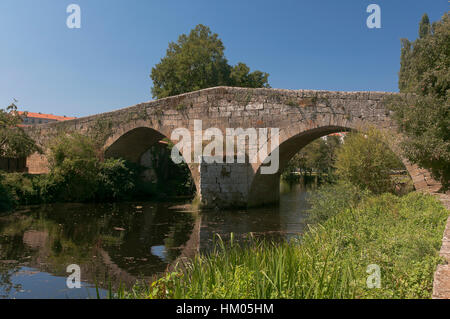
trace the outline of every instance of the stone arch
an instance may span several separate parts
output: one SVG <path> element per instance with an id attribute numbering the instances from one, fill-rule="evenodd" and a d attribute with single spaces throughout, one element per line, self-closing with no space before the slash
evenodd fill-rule
<path id="1" fill-rule="evenodd" d="M 164 127 L 156 129 L 146 124 L 139 123 L 135 125 L 120 129 L 106 141 L 103 149 L 105 158 L 122 158 L 135 163 L 139 163 L 142 156 L 152 145 L 154 145 L 164 138 L 170 139 L 171 129 Z M 188 164 L 189 170 L 197 191 L 199 186 L 199 177 L 198 170 L 194 164 Z M 180 153 L 186 159 L 187 154 Z"/>
<path id="2" fill-rule="evenodd" d="M 346 126 L 335 125 L 319 126 L 304 130 L 300 127 L 296 129 L 290 128 L 280 133 L 280 143 L 278 148 L 279 154 L 279 171 L 275 174 L 261 174 L 261 163 L 257 163 L 254 167 L 254 175 L 251 184 L 249 185 L 248 206 L 255 206 L 271 204 L 278 202 L 280 194 L 279 186 L 281 173 L 291 158 L 304 147 L 313 141 L 319 138 L 333 133 L 355 131 L 360 127 L 360 124 L 348 123 Z M 417 174 L 416 167 L 409 164 L 405 158 L 401 156 L 399 149 L 396 143 L 392 143 L 389 147 L 399 158 L 403 163 L 411 178 L 413 179 L 414 185 L 417 188 L 414 178 Z M 391 133 L 398 136 L 396 132 Z"/>
<path id="3" fill-rule="evenodd" d="M 151 128 L 141 126 L 131 129 L 124 133 L 116 135 L 109 139 L 104 147 L 104 154 L 106 158 L 116 158 L 120 157 L 132 162 L 138 163 L 143 153 L 149 149 L 153 145 L 165 137 L 165 135 L 158 131 Z"/>

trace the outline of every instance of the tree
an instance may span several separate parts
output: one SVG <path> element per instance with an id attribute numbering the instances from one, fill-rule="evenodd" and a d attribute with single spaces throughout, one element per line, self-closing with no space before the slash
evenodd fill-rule
<path id="1" fill-rule="evenodd" d="M 242 87 L 257 88 L 264 87 L 268 87 L 268 78 L 269 74 L 259 71 L 250 72 L 250 68 L 244 63 L 240 62 L 235 66 L 231 68 L 230 79 L 229 85 L 233 86 Z"/>
<path id="2" fill-rule="evenodd" d="M 307 145 L 301 152 L 301 153 L 305 154 L 306 162 L 306 166 L 310 171 L 314 171 L 317 173 L 321 173 L 328 172 L 328 168 L 330 167 L 329 162 L 329 156 L 327 144 L 324 139 L 320 138 Z"/>
<path id="3" fill-rule="evenodd" d="M 342 146 L 337 149 L 335 166 L 336 168 L 336 173 L 340 179 L 351 183 L 363 189 L 366 189 L 376 194 L 394 191 L 394 184 L 390 176 L 391 170 L 404 168 L 402 163 L 398 158 L 389 148 L 383 133 L 373 128 L 369 128 L 362 132 L 352 132 L 348 133 Z"/>
<path id="4" fill-rule="evenodd" d="M 98 188 L 98 182 L 99 161 L 96 155 L 94 143 L 89 137 L 78 133 L 63 134 L 54 139 L 50 146 L 49 159 L 50 169 L 49 184 L 55 188 L 50 190 L 50 193 L 54 194 L 56 200 L 69 201 L 87 201 L 93 199 Z"/>
<path id="5" fill-rule="evenodd" d="M 319 174 L 326 173 L 330 175 L 332 173 L 336 156 L 336 150 L 340 145 L 340 137 L 331 135 L 324 138 L 320 138 L 315 140 L 306 146 L 291 158 L 284 171 L 288 173 L 298 169 L 303 173 L 309 172 L 311 174 L 313 170 Z"/>
<path id="6" fill-rule="evenodd" d="M 22 123 L 22 119 L 17 110 L 17 104 L 13 103 L 5 109 L 0 109 L 0 157 L 13 158 L 21 158 L 26 157 L 35 152 L 40 150 L 34 142 L 19 125 Z M 18 102 L 15 99 L 14 102 Z"/>
<path id="7" fill-rule="evenodd" d="M 187 35 L 185 34 L 180 35 L 176 43 L 170 42 L 166 54 L 156 66 L 152 68 L 150 77 L 153 81 L 152 95 L 157 99 L 211 87 L 225 85 L 251 87 L 268 87 L 268 74 L 260 71 L 250 72 L 250 68 L 243 63 L 239 63 L 233 67 L 229 65 L 227 60 L 224 55 L 225 47 L 217 34 L 211 32 L 209 27 L 199 24 Z"/>
<path id="8" fill-rule="evenodd" d="M 430 34 L 431 28 L 430 22 L 427 14 L 425 13 L 422 17 L 422 19 L 419 25 L 419 37 L 422 38 L 423 38 Z"/>
<path id="9" fill-rule="evenodd" d="M 448 189 L 450 185 L 450 99 L 450 18 L 447 12 L 441 20 L 430 25 L 428 18 L 425 14 L 419 26 L 419 38 L 412 42 L 402 38 L 401 61 L 401 66 L 399 74 L 399 87 L 401 93 L 413 93 L 400 97 L 393 98 L 388 104 L 393 111 L 400 129 L 406 137 L 402 144 L 406 158 L 422 167 L 430 170 L 434 178 L 441 181 L 444 189 Z"/>

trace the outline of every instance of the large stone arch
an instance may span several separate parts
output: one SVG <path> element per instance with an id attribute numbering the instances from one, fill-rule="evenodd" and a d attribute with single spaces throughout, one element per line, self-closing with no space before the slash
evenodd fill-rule
<path id="1" fill-rule="evenodd" d="M 324 126 L 303 131 L 288 137 L 286 132 L 280 132 L 280 144 L 277 150 L 279 154 L 279 168 L 276 174 L 262 174 L 261 171 L 262 164 L 261 162 L 254 164 L 254 175 L 249 188 L 248 206 L 254 206 L 272 204 L 279 201 L 280 191 L 280 179 L 281 173 L 286 166 L 290 159 L 304 147 L 314 140 L 323 136 L 334 133 L 346 131 L 350 131 L 348 128 L 337 126 Z"/>
<path id="2" fill-rule="evenodd" d="M 287 129 L 280 132 L 280 142 L 277 150 L 279 154 L 279 171 L 275 174 L 261 174 L 262 161 L 253 165 L 254 175 L 249 185 L 248 206 L 257 206 L 278 203 L 280 194 L 280 179 L 281 173 L 292 157 L 304 147 L 313 141 L 321 137 L 331 134 L 341 132 L 357 131 L 374 123 L 363 123 L 359 121 L 353 122 L 338 118 L 335 121 L 330 120 L 330 125 L 321 126 L 316 123 L 311 123 L 306 127 L 301 122 L 297 125 L 293 125 Z M 414 187 L 418 190 L 429 190 L 433 188 L 437 183 L 433 181 L 431 185 L 424 184 L 424 174 L 428 173 L 424 170 L 420 169 L 415 165 L 410 164 L 403 156 L 399 146 L 399 142 L 402 138 L 400 134 L 390 129 L 384 129 L 392 138 L 388 146 L 398 157 L 401 160 L 413 181 Z M 431 180 L 429 173 L 427 178 Z"/>

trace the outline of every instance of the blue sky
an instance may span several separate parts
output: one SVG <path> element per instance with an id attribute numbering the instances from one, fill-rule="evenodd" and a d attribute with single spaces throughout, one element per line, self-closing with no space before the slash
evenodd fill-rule
<path id="1" fill-rule="evenodd" d="M 226 48 L 225 54 L 231 64 L 242 61 L 251 67 L 270 73 L 269 82 L 273 88 L 304 89 L 397 91 L 397 73 L 399 68 L 400 38 L 416 39 L 420 17 L 426 12 L 432 21 L 438 20 L 449 8 L 448 0 L 344 0 L 271 0 L 229 0 L 225 1 L 205 0 L 176 1 L 164 0 L 0 0 L 0 108 L 5 107 L 15 98 L 19 100 L 19 106 L 29 111 L 71 116 L 83 116 L 112 110 L 151 100 L 151 87 L 150 70 L 164 55 L 169 41 L 175 41 L 181 33 L 186 33 L 199 23 L 207 25 L 220 36 Z M 366 8 L 371 2 L 380 5 L 382 29 L 368 29 Z M 81 29 L 68 29 L 66 7 L 73 2 L 81 7 Z"/>

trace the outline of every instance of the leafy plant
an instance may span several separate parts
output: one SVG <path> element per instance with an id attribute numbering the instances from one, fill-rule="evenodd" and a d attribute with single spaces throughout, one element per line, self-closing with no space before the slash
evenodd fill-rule
<path id="1" fill-rule="evenodd" d="M 18 113 L 16 104 L 14 102 L 5 109 L 0 109 L 0 157 L 15 158 L 22 158 L 31 155 L 32 153 L 40 151 L 40 149 L 36 144 L 25 132 L 22 127 L 18 126 L 22 123 L 22 118 Z"/>
<path id="2" fill-rule="evenodd" d="M 100 164 L 99 174 L 98 178 L 99 184 L 96 197 L 100 200 L 122 200 L 130 197 L 136 188 L 136 180 L 139 178 L 137 169 L 128 164 L 124 159 L 107 159 Z"/>
<path id="3" fill-rule="evenodd" d="M 341 179 L 349 182 L 363 189 L 367 189 L 376 194 L 380 194 L 386 192 L 394 192 L 394 184 L 391 178 L 391 171 L 395 169 L 404 169 L 403 165 L 397 156 L 390 150 L 387 140 L 382 132 L 372 127 L 370 127 L 360 132 L 352 132 L 348 133 L 342 146 L 337 149 L 335 166 L 337 176 Z"/>
<path id="4" fill-rule="evenodd" d="M 0 212 L 7 211 L 11 209 L 16 205 L 15 201 L 14 196 L 10 189 L 5 185 L 4 184 L 4 175 L 0 173 Z"/>
<path id="5" fill-rule="evenodd" d="M 58 200 L 67 201 L 87 201 L 93 199 L 98 186 L 98 180 L 99 162 L 96 156 L 94 144 L 92 140 L 88 137 L 78 133 L 60 135 L 50 146 L 49 162 L 51 171 L 48 177 L 51 182 L 57 185 L 56 190 Z"/>
<path id="6" fill-rule="evenodd" d="M 313 224 L 317 223 L 321 223 L 341 212 L 357 207 L 361 201 L 369 196 L 370 192 L 366 190 L 362 190 L 348 182 L 343 181 L 339 181 L 335 184 L 326 184 L 320 187 L 319 189 L 308 194 L 307 200 L 311 207 L 308 211 L 308 222 Z"/>

